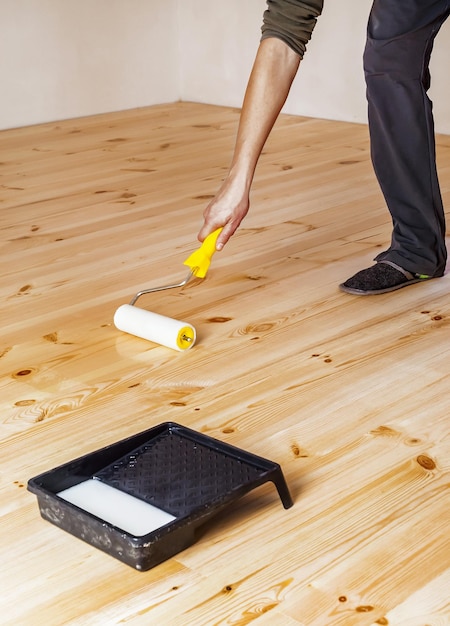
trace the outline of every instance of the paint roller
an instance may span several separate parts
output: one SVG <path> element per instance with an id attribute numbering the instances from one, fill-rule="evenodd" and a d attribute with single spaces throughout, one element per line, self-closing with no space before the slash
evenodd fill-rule
<path id="1" fill-rule="evenodd" d="M 216 249 L 216 240 L 222 229 L 221 227 L 207 236 L 199 248 L 190 255 L 184 262 L 190 269 L 186 277 L 181 282 L 142 290 L 137 293 L 129 304 L 121 305 L 114 314 L 114 323 L 117 329 L 144 339 L 180 351 L 187 350 L 194 345 L 196 338 L 196 330 L 191 324 L 134 306 L 136 302 L 141 296 L 151 293 L 185 286 L 192 277 L 204 278 L 209 268 L 212 256 Z"/>

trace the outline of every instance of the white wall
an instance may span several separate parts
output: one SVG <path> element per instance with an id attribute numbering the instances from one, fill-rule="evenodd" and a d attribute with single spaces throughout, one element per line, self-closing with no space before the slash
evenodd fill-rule
<path id="1" fill-rule="evenodd" d="M 181 99 L 187 101 L 197 101 L 228 106 L 241 106 L 246 85 L 261 35 L 262 15 L 266 5 L 264 0 L 179 0 L 179 22 L 181 26 L 179 35 L 180 55 Z"/>
<path id="2" fill-rule="evenodd" d="M 0 129 L 173 101 L 180 99 L 239 107 L 260 37 L 260 27 L 266 0 L 0 0 Z M 284 110 L 295 114 L 361 122 L 366 122 L 365 91 L 361 60 L 364 43 L 366 23 L 372 0 L 325 0 L 325 11 L 319 21 Z M 447 75 L 450 53 L 450 19 L 438 36 L 432 61 L 432 89 L 437 131 L 450 134 L 450 82 Z"/>
<path id="3" fill-rule="evenodd" d="M 286 106 L 287 112 L 309 116 L 357 122 L 367 122 L 364 76 L 362 64 L 362 57 L 365 44 L 366 26 L 372 0 L 333 0 L 325 0 L 324 12 L 318 21 Z"/>
<path id="4" fill-rule="evenodd" d="M 173 101 L 179 99 L 179 69 L 177 47 L 177 0 L 61 0 L 0 0 L 0 129 Z"/>
<path id="5" fill-rule="evenodd" d="M 360 122 L 367 122 L 366 105 L 362 58 L 365 43 L 366 25 L 373 0 L 325 0 L 325 11 L 319 20 L 302 67 L 291 93 L 286 110 L 293 113 L 326 118 Z M 431 63 L 432 85 L 429 94 L 434 103 L 434 111 L 437 131 L 450 134 L 450 84 L 449 73 L 450 51 L 450 18 L 444 25 L 436 40 Z M 342 37 L 338 44 L 335 33 L 342 33 Z"/>

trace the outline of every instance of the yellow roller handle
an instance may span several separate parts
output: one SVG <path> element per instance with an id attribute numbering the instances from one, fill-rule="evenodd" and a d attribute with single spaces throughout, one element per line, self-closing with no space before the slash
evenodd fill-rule
<path id="1" fill-rule="evenodd" d="M 190 255 L 183 264 L 190 267 L 195 277 L 204 278 L 209 268 L 213 254 L 216 250 L 216 242 L 219 235 L 223 228 L 219 228 L 207 236 L 199 248 Z"/>

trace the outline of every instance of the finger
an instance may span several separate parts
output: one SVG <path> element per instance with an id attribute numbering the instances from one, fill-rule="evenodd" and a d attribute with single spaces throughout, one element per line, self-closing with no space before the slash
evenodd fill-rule
<path id="1" fill-rule="evenodd" d="M 236 232 L 238 225 L 234 224 L 231 222 L 224 226 L 216 241 L 216 250 L 221 251 L 226 244 L 234 233 Z"/>
<path id="2" fill-rule="evenodd" d="M 214 223 L 210 223 L 205 221 L 199 232 L 197 236 L 197 239 L 201 242 L 203 242 L 206 237 L 213 232 L 218 228 L 222 227 L 221 226 L 220 224 L 216 225 Z"/>

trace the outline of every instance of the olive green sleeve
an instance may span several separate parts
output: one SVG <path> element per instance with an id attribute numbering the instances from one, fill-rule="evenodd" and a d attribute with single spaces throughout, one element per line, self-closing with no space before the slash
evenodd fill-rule
<path id="1" fill-rule="evenodd" d="M 322 13 L 323 5 L 323 0 L 267 0 L 267 8 L 263 16 L 262 35 L 261 39 L 272 37 L 280 38 L 302 58 L 306 49 L 306 45 L 310 39 L 318 16 Z"/>

